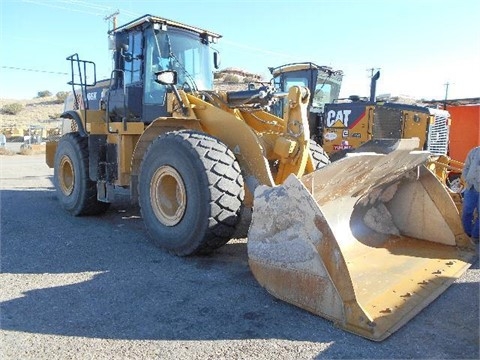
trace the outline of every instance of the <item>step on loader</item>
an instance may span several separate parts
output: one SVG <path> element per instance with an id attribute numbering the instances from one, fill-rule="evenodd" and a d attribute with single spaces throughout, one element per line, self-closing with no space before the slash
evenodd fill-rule
<path id="1" fill-rule="evenodd" d="M 210 47 L 221 36 L 212 32 L 155 16 L 146 15 L 110 32 L 115 64 L 106 90 L 96 86 L 95 63 L 79 59 L 78 53 L 70 56 L 75 107 L 62 113 L 64 133 L 59 141 L 47 143 L 46 162 L 53 169 L 57 196 L 64 209 L 74 216 L 99 214 L 108 210 L 118 188 L 129 188 L 132 201 L 138 203 L 148 233 L 155 245 L 179 257 L 209 253 L 227 243 L 251 214 L 247 246 L 250 267 L 258 282 L 275 296 L 333 321 L 344 329 L 373 340 L 382 340 L 396 330 L 430 302 L 466 270 L 475 256 L 473 245 L 461 230 L 458 212 L 444 188 L 425 166 L 428 152 L 414 151 L 413 140 L 377 141 L 332 164 L 323 149 L 310 138 L 307 110 L 310 94 L 307 88 L 294 85 L 287 94 L 278 94 L 269 86 L 243 91 L 213 91 L 213 66 L 218 65 L 218 55 Z M 282 119 L 265 110 L 283 95 L 289 106 Z M 90 109 L 89 100 L 98 102 Z"/>

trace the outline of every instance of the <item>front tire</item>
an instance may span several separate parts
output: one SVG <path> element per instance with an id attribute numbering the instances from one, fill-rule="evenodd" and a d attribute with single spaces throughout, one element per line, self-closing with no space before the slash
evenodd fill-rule
<path id="1" fill-rule="evenodd" d="M 57 196 L 62 206 L 66 211 L 75 216 L 86 215 L 96 215 L 105 212 L 111 204 L 97 201 L 97 193 L 96 182 L 90 180 L 88 174 L 88 139 L 80 136 L 79 133 L 68 133 L 63 136 L 58 143 L 54 164 L 54 183 L 56 190 Z"/>
<path id="2" fill-rule="evenodd" d="M 156 245 L 180 256 L 209 253 L 228 242 L 232 236 L 239 219 L 241 205 L 244 197 L 243 179 L 239 165 L 231 151 L 220 141 L 206 134 L 190 131 L 178 131 L 159 136 L 150 146 L 141 165 L 138 190 L 141 213 L 148 232 Z"/>

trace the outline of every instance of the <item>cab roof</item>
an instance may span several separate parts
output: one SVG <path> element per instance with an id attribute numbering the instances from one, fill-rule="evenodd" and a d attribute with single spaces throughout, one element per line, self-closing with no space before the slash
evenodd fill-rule
<path id="1" fill-rule="evenodd" d="M 310 62 L 299 62 L 297 63 L 291 63 L 282 65 L 275 68 L 269 68 L 271 74 L 275 77 L 283 73 L 296 71 L 303 70 L 316 69 L 326 73 L 331 73 L 337 75 L 343 75 L 343 72 L 340 70 L 334 71 L 331 67 L 318 65 Z"/>
<path id="2" fill-rule="evenodd" d="M 110 31 L 109 34 L 132 29 L 138 26 L 142 25 L 146 23 L 156 23 L 186 30 L 209 36 L 217 39 L 222 37 L 221 35 L 207 30 L 185 24 L 160 17 L 147 14 L 129 22 Z"/>

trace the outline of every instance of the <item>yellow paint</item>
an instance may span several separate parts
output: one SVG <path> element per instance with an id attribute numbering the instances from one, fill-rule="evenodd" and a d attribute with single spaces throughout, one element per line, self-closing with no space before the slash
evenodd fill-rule
<path id="1" fill-rule="evenodd" d="M 411 138 L 416 137 L 420 139 L 419 150 L 423 149 L 425 145 L 426 141 L 428 125 L 432 124 L 434 121 L 434 115 L 424 113 L 420 113 L 408 110 L 404 110 L 402 113 L 403 119 L 404 119 L 403 134 L 402 138 Z"/>
<path id="2" fill-rule="evenodd" d="M 46 142 L 46 163 L 49 168 L 54 168 L 54 164 L 55 154 L 57 148 L 58 142 L 56 141 L 48 141 L 50 142 Z"/>

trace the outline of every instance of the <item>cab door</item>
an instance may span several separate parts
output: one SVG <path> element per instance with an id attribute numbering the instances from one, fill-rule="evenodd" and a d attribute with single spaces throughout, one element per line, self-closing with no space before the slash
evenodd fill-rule
<path id="1" fill-rule="evenodd" d="M 113 72 L 113 81 L 108 97 L 108 108 L 110 117 L 112 121 L 142 121 L 143 117 L 142 107 L 143 87 L 143 32 L 140 30 L 135 30 L 128 33 L 123 37 L 119 37 L 117 43 L 117 48 L 115 56 L 115 69 Z"/>
<path id="2" fill-rule="evenodd" d="M 167 42 L 166 33 L 149 28 L 145 30 L 145 59 L 144 63 L 145 67 L 145 76 L 143 94 L 144 101 L 143 106 L 144 122 L 148 123 L 161 116 L 168 116 L 166 108 L 166 101 L 167 87 L 156 82 L 156 78 L 155 73 L 169 68 L 169 50 L 164 48 L 165 42 Z"/>

